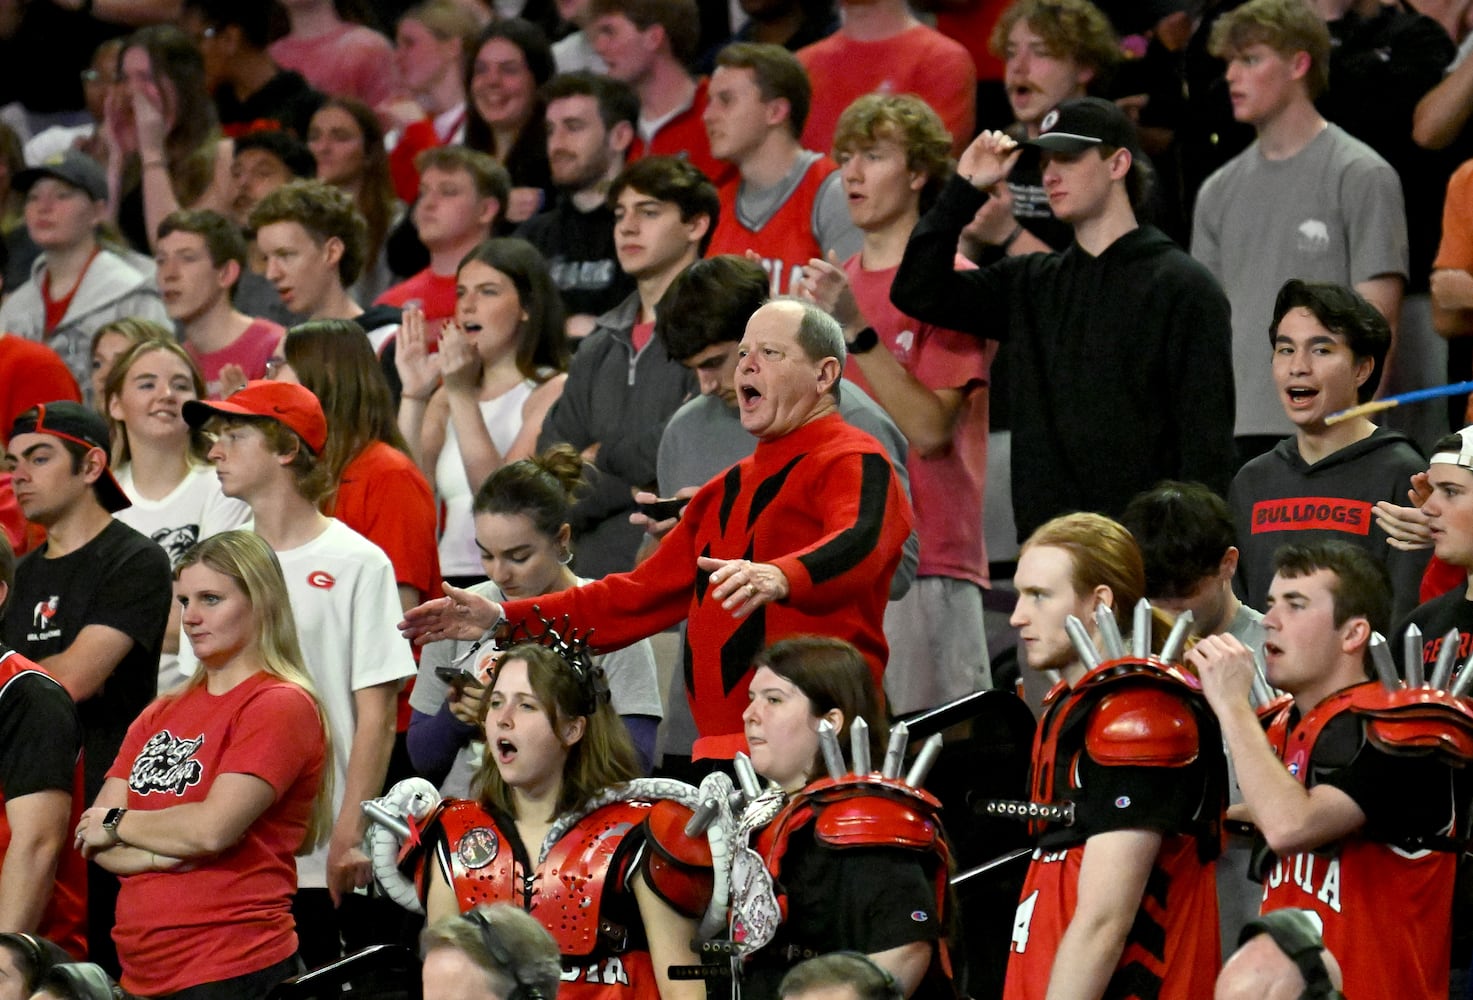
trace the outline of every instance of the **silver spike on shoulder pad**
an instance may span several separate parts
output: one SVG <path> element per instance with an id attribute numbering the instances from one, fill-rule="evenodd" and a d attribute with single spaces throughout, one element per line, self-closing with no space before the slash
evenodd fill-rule
<path id="1" fill-rule="evenodd" d="M 1145 659 L 1149 657 L 1151 652 L 1152 626 L 1152 608 L 1150 602 L 1145 598 L 1141 598 L 1134 608 L 1131 638 L 1133 656 L 1138 659 Z"/>
<path id="2" fill-rule="evenodd" d="M 926 740 L 911 767 L 904 780 L 906 784 L 914 788 L 920 788 L 934 765 L 942 749 L 943 741 L 941 734 L 935 733 Z"/>
<path id="3" fill-rule="evenodd" d="M 836 729 L 828 719 L 824 719 L 818 723 L 818 732 L 820 747 L 826 770 L 830 779 L 839 780 L 843 778 L 847 770 L 844 763 Z"/>
<path id="4" fill-rule="evenodd" d="M 1096 605 L 1094 612 L 1097 630 L 1101 638 L 1102 652 L 1107 659 L 1122 659 L 1126 654 L 1123 638 L 1113 610 L 1101 603 Z"/>
<path id="5" fill-rule="evenodd" d="M 871 761 L 868 723 L 861 717 L 857 717 L 851 722 L 850 729 L 852 772 L 859 775 L 868 775 L 871 770 Z"/>
<path id="6" fill-rule="evenodd" d="M 1403 638 L 1404 650 L 1404 661 L 1406 684 L 1408 688 L 1421 687 L 1424 681 L 1423 658 L 1423 635 L 1419 626 L 1412 624 L 1407 627 Z"/>
<path id="7" fill-rule="evenodd" d="M 1065 624 L 1066 632 L 1081 662 L 1087 670 L 1094 670 L 1102 661 L 1101 654 L 1092 641 L 1085 626 L 1076 616 L 1071 615 L 1066 618 Z"/>
<path id="8" fill-rule="evenodd" d="M 1452 628 L 1443 637 L 1430 681 L 1430 687 L 1437 689 L 1445 689 L 1450 678 L 1457 655 L 1460 637 L 1458 628 Z"/>
<path id="9" fill-rule="evenodd" d="M 1373 666 L 1378 679 L 1384 688 L 1391 691 L 1399 690 L 1401 685 L 1388 644 L 1384 636 L 1374 631 L 1368 643 Z"/>
<path id="10" fill-rule="evenodd" d="M 1188 636 L 1194 623 L 1194 616 L 1192 610 L 1184 610 L 1176 618 L 1160 653 L 1160 658 L 1166 662 L 1179 662 Z"/>
<path id="11" fill-rule="evenodd" d="M 882 766 L 882 776 L 888 779 L 895 779 L 899 777 L 904 761 L 905 752 L 909 742 L 908 725 L 902 721 L 896 723 L 891 727 L 887 748 Z"/>

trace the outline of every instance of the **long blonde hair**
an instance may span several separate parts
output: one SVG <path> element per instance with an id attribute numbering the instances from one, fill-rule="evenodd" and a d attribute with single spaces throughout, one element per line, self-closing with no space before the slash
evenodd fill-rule
<path id="1" fill-rule="evenodd" d="M 128 374 L 133 365 L 149 354 L 161 351 L 172 355 L 186 364 L 195 392 L 195 399 L 203 400 L 207 399 L 206 384 L 197 364 L 184 347 L 174 340 L 160 327 L 164 335 L 141 340 L 135 343 L 117 358 L 104 383 L 104 413 L 109 425 L 112 448 L 111 463 L 115 469 L 131 462 L 131 451 L 126 424 L 111 414 L 111 402 L 120 396 L 126 384 Z M 188 454 L 191 464 L 207 465 L 211 441 L 202 428 L 192 427 L 189 434 Z M 149 323 L 145 320 L 136 323 Z"/>
<path id="2" fill-rule="evenodd" d="M 324 748 L 322 778 L 299 854 L 308 854 L 329 836 L 334 821 L 333 800 L 334 771 L 331 727 L 302 655 L 285 580 L 276 554 L 257 533 L 239 528 L 208 537 L 189 549 L 173 572 L 176 582 L 184 569 L 198 563 L 233 579 L 246 595 L 257 617 L 257 647 L 266 673 L 303 689 L 311 697 L 323 730 Z M 202 665 L 187 682 L 185 690 L 202 685 L 207 672 Z"/>

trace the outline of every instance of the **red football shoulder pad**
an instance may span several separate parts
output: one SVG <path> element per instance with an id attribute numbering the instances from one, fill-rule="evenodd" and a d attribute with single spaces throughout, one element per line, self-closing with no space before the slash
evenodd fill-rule
<path id="1" fill-rule="evenodd" d="M 1179 695 L 1155 684 L 1127 685 L 1103 696 L 1090 715 L 1085 732 L 1085 749 L 1092 759 L 1105 766 L 1181 767 L 1193 763 L 1199 755 L 1199 730 L 1195 714 Z"/>
<path id="2" fill-rule="evenodd" d="M 825 807 L 818 814 L 815 825 L 815 837 L 828 846 L 843 848 L 866 847 L 899 847 L 924 850 L 932 848 L 940 837 L 933 820 L 904 801 L 879 797 L 850 798 Z"/>
<path id="3" fill-rule="evenodd" d="M 659 800 L 653 805 L 645 822 L 646 840 L 649 847 L 641 870 L 651 890 L 678 912 L 688 917 L 699 918 L 709 906 L 713 890 L 713 864 L 709 841 L 703 836 L 693 838 L 685 835 L 684 828 L 692 815 L 692 810 L 672 800 Z"/>
<path id="4" fill-rule="evenodd" d="M 1390 691 L 1378 684 L 1367 684 L 1355 688 L 1349 710 L 1366 719 L 1368 739 L 1385 752 L 1407 754 L 1434 753 L 1455 766 L 1461 766 L 1473 761 L 1473 710 L 1466 699 L 1452 696 L 1444 691 L 1422 687 Z"/>

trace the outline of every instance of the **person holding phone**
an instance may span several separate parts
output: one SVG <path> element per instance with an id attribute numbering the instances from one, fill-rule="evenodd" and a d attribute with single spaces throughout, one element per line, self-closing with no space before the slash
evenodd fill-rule
<path id="1" fill-rule="evenodd" d="M 539 456 L 505 465 L 483 483 L 473 502 L 475 540 L 488 581 L 470 589 L 494 601 L 536 597 L 588 583 L 571 572 L 571 527 L 567 519 L 583 469 L 582 458 L 568 445 L 558 445 Z M 468 795 L 470 778 L 479 763 L 479 749 L 471 746 L 482 739 L 481 724 L 491 666 L 498 654 L 490 643 L 479 648 L 468 641 L 441 641 L 425 646 L 410 703 L 409 753 L 417 769 L 442 785 L 445 794 Z M 656 731 L 663 712 L 653 653 L 647 639 L 597 659 L 608 678 L 614 711 L 625 719 L 645 774 L 652 766 Z"/>

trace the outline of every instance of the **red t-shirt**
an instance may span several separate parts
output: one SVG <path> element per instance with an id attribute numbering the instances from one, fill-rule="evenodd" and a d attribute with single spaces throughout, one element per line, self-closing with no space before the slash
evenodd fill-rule
<path id="1" fill-rule="evenodd" d="M 394 566 L 396 583 L 413 587 L 429 598 L 441 593 L 436 533 L 436 509 L 433 493 L 424 476 L 410 458 L 389 445 L 378 441 L 368 444 L 343 470 L 333 510 L 328 513 L 382 548 Z"/>
<path id="2" fill-rule="evenodd" d="M 285 328 L 268 320 L 256 318 L 235 341 L 220 350 L 207 353 L 200 352 L 194 345 L 186 341 L 185 348 L 200 370 L 205 380 L 208 399 L 222 399 L 220 378 L 223 367 L 232 364 L 240 366 L 248 380 L 265 379 L 267 363 L 285 335 Z"/>
<path id="3" fill-rule="evenodd" d="M 959 155 L 973 139 L 975 124 L 975 71 L 971 57 L 963 46 L 930 27 L 919 24 L 889 39 L 862 42 L 849 36 L 843 30 L 802 49 L 796 54 L 812 81 L 812 105 L 802 138 L 803 147 L 820 151 L 830 151 L 839 116 L 855 99 L 868 93 L 912 93 L 926 101 L 941 118 L 951 136 L 953 155 Z"/>
<path id="4" fill-rule="evenodd" d="M 678 113 L 663 125 L 647 143 L 637 135 L 630 148 L 627 161 L 631 163 L 645 156 L 666 155 L 686 158 L 706 175 L 718 188 L 738 175 L 735 164 L 715 158 L 710 152 L 709 141 L 703 121 L 703 114 L 708 102 L 708 80 L 702 77 L 698 82 L 691 106 Z"/>
<path id="5" fill-rule="evenodd" d="M 843 265 L 861 311 L 880 337 L 880 349 L 888 349 L 907 372 L 931 390 L 954 389 L 964 393 L 950 446 L 928 457 L 911 448 L 907 462 L 920 542 L 917 576 L 939 576 L 969 580 L 985 587 L 989 581 L 982 516 L 986 479 L 989 424 L 987 380 L 996 343 L 906 317 L 890 300 L 890 290 L 897 269 L 863 270 L 858 254 Z M 856 362 L 846 365 L 845 378 L 875 396 Z"/>
<path id="6" fill-rule="evenodd" d="M 298 948 L 290 904 L 298 886 L 294 854 L 302 843 L 323 771 L 326 740 L 316 707 L 305 690 L 262 672 L 217 697 L 200 684 L 154 701 L 133 724 L 107 777 L 128 783 L 126 807 L 138 811 L 164 809 L 205 800 L 219 774 L 249 774 L 269 784 L 276 797 L 236 844 L 215 857 L 195 859 L 188 871 L 143 873 L 122 879 L 114 931 L 125 989 L 137 995 L 156 996 L 257 971 L 289 958 Z"/>
<path id="7" fill-rule="evenodd" d="M 425 314 L 427 337 L 437 342 L 441 326 L 445 320 L 454 318 L 456 310 L 456 275 L 436 275 L 428 268 L 406 280 L 389 288 L 374 302 L 403 308 L 410 300 L 419 300 Z"/>

